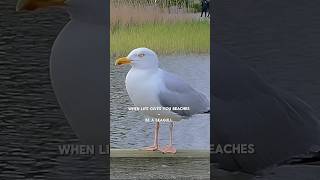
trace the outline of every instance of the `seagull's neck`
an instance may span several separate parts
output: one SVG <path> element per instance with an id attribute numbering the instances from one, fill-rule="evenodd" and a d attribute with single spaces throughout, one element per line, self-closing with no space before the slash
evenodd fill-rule
<path id="1" fill-rule="evenodd" d="M 145 82 L 146 80 L 151 78 L 157 76 L 158 73 L 159 75 L 160 69 L 156 68 L 158 69 L 151 68 L 153 69 L 138 68 L 132 67 L 127 74 L 126 79 L 126 85 L 128 86 L 132 85 L 135 86 L 136 82 L 144 81 Z"/>
<path id="2" fill-rule="evenodd" d="M 132 66 L 131 70 L 140 71 L 150 72 L 154 72 L 159 71 L 159 67 L 152 67 L 148 68 L 136 66 Z"/>

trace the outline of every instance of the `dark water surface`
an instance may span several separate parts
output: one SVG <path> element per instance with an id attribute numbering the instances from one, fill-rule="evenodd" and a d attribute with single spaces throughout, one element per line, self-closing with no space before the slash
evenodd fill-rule
<path id="1" fill-rule="evenodd" d="M 73 144 L 79 142 L 64 117 L 58 105 L 50 83 L 49 74 L 49 60 L 50 50 L 54 40 L 61 29 L 68 20 L 68 14 L 63 10 L 57 10 L 41 11 L 30 13 L 15 13 L 15 1 L 9 0 L 0 1 L 0 135 L 1 139 L 0 144 L 0 179 L 70 179 L 74 178 L 79 179 L 89 178 L 94 179 L 104 179 L 107 174 L 107 169 L 106 160 L 98 159 L 93 157 L 81 156 L 63 156 L 59 154 L 58 145 L 67 144 Z"/>

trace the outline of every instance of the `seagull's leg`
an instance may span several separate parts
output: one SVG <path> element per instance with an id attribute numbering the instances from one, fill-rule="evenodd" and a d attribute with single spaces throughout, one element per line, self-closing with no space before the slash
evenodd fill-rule
<path id="1" fill-rule="evenodd" d="M 160 146 L 159 148 L 159 133 L 160 123 L 158 122 L 157 121 L 154 129 L 154 144 L 151 146 L 144 148 L 144 150 L 150 151 L 154 151 L 159 150 Z"/>
<path id="2" fill-rule="evenodd" d="M 176 153 L 176 149 L 173 145 L 173 125 L 174 125 L 172 121 L 169 126 L 169 131 L 170 129 L 169 136 L 170 136 L 169 141 L 169 145 L 168 145 L 160 151 L 164 152 L 162 153 Z"/>

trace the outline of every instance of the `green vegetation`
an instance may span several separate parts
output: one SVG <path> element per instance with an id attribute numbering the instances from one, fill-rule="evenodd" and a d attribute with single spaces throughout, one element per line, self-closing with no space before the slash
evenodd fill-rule
<path id="1" fill-rule="evenodd" d="M 111 4 L 111 32 L 110 36 L 111 50 L 111 56 L 121 56 L 126 55 L 133 49 L 140 47 L 146 47 L 154 50 L 160 54 L 184 54 L 205 53 L 209 53 L 210 45 L 210 25 L 208 19 L 200 19 L 199 14 L 191 13 L 186 8 L 175 6 L 170 6 L 170 8 L 162 8 L 159 3 L 185 2 L 186 1 L 152 0 L 142 0 L 138 1 L 124 0 L 113 0 Z"/>
<path id="2" fill-rule="evenodd" d="M 202 8 L 201 9 L 201 4 L 199 3 L 194 3 L 192 6 L 193 11 L 196 12 L 201 12 Z"/>
<path id="3" fill-rule="evenodd" d="M 140 47 L 147 47 L 154 50 L 158 53 L 163 54 L 176 54 L 205 53 L 209 53 L 210 45 L 210 30 L 208 21 L 191 21 L 187 22 L 165 23 L 154 24 L 150 23 L 132 26 L 121 26 L 112 30 L 111 35 L 111 56 L 121 56 L 126 55 L 133 49 Z"/>

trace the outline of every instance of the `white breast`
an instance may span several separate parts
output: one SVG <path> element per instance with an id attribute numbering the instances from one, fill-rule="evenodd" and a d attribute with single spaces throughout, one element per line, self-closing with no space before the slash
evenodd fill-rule
<path id="1" fill-rule="evenodd" d="M 157 96 L 159 92 L 158 86 L 161 82 L 158 76 L 157 75 L 157 71 L 155 71 L 141 70 L 132 68 L 128 73 L 126 77 L 126 88 L 130 98 L 136 107 L 137 106 L 156 106 L 160 105 L 159 101 L 157 97 Z"/>
<path id="2" fill-rule="evenodd" d="M 161 89 L 164 85 L 161 79 L 161 71 L 157 69 L 158 70 L 143 70 L 131 68 L 126 77 L 126 88 L 130 98 L 134 105 L 138 107 L 162 107 L 159 101 L 158 95 Z M 180 117 L 177 117 L 177 114 L 170 111 L 153 111 L 147 110 L 149 111 L 143 111 L 143 113 L 152 117 L 163 118 L 170 118 L 173 120 L 180 119 Z"/>

